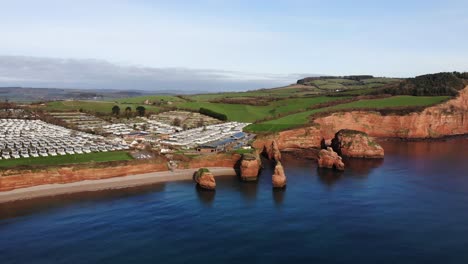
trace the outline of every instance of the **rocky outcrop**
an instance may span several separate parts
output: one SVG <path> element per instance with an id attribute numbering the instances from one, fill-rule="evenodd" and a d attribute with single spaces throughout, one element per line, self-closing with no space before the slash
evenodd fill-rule
<path id="1" fill-rule="evenodd" d="M 253 144 L 253 147 L 258 150 L 266 150 L 268 156 L 269 156 L 268 151 L 271 147 L 273 141 L 275 141 L 279 150 L 281 151 L 285 151 L 297 149 L 307 149 L 317 147 L 319 147 L 321 141 L 323 137 L 320 132 L 316 127 L 307 127 L 296 129 L 283 131 L 276 134 L 264 135 L 258 135 L 256 139 Z"/>
<path id="2" fill-rule="evenodd" d="M 277 162 L 276 167 L 275 165 L 274 173 L 272 176 L 272 182 L 273 188 L 284 188 L 286 185 L 286 177 L 284 171 L 284 169 L 281 163 L 282 162 Z"/>
<path id="3" fill-rule="evenodd" d="M 269 149 L 268 155 L 270 160 L 273 160 L 279 162 L 281 159 L 281 153 L 279 149 L 278 144 L 276 141 L 277 140 L 273 140 L 271 144 L 270 151 Z"/>
<path id="4" fill-rule="evenodd" d="M 328 168 L 332 169 L 333 168 L 337 170 L 344 170 L 345 165 L 344 164 L 341 157 L 330 147 L 326 148 L 328 149 L 324 149 L 320 150 L 319 154 L 318 165 L 321 168 Z"/>
<path id="5" fill-rule="evenodd" d="M 240 176 L 242 180 L 247 181 L 252 181 L 257 180 L 261 167 L 261 160 L 258 154 L 256 153 L 254 154 L 243 154 L 242 157 L 240 164 Z"/>
<path id="6" fill-rule="evenodd" d="M 216 182 L 215 181 L 214 176 L 208 169 L 204 168 L 200 168 L 194 175 L 194 181 L 202 188 L 208 190 L 215 190 L 216 186 Z"/>
<path id="7" fill-rule="evenodd" d="M 344 129 L 337 132 L 331 143 L 331 146 L 335 152 L 339 155 L 343 157 L 362 158 L 384 158 L 384 149 L 373 139 L 375 138 L 370 137 L 365 133 L 360 131 Z"/>
<path id="8" fill-rule="evenodd" d="M 274 136 L 268 136 L 261 138 L 256 138 L 258 139 L 254 142 L 253 147 L 259 151 L 263 151 L 262 152 L 269 160 L 280 161 L 281 159 L 281 152 L 280 147 Z"/>

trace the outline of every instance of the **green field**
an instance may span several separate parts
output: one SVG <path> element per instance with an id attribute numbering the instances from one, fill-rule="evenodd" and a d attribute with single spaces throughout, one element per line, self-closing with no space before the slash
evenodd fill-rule
<path id="1" fill-rule="evenodd" d="M 340 104 L 334 106 L 317 109 L 289 115 L 284 117 L 256 124 L 249 125 L 246 129 L 247 131 L 256 132 L 275 132 L 302 126 L 310 122 L 309 117 L 313 114 L 326 111 L 367 108 L 372 109 L 381 109 L 390 108 L 407 107 L 428 106 L 437 104 L 449 99 L 451 97 L 445 96 L 421 97 L 411 96 L 395 96 L 393 97 L 378 99 L 370 99 L 357 101 L 348 103 Z"/>
<path id="2" fill-rule="evenodd" d="M 20 166 L 52 166 L 70 164 L 74 164 L 92 162 L 124 161 L 133 159 L 129 153 L 125 151 L 116 151 L 112 152 L 101 152 L 85 154 L 80 154 L 60 156 L 50 157 L 24 158 L 4 160 L 0 160 L 0 168 L 8 168 Z"/>
<path id="3" fill-rule="evenodd" d="M 93 112 L 110 113 L 113 106 L 118 104 L 123 112 L 126 107 L 130 106 L 133 111 L 147 100 L 159 106 L 144 105 L 147 111 L 156 112 L 166 111 L 175 109 L 197 111 L 202 107 L 227 116 L 228 121 L 255 123 L 246 128 L 250 132 L 279 131 L 305 125 L 310 122 L 309 117 L 313 114 L 325 111 L 340 111 L 348 109 L 364 109 L 375 110 L 388 108 L 421 107 L 434 105 L 450 98 L 446 96 L 396 96 L 379 99 L 366 99 L 345 103 L 339 101 L 361 95 L 366 95 L 381 91 L 376 89 L 392 83 L 399 83 L 403 80 L 392 78 L 375 78 L 356 80 L 340 78 L 324 78 L 322 79 L 313 79 L 303 84 L 294 84 L 283 87 L 243 92 L 235 92 L 177 96 L 163 95 L 143 96 L 120 99 L 116 102 L 106 101 L 61 101 L 48 103 L 44 110 L 54 111 L 81 110 Z M 332 106 L 311 110 L 309 109 L 319 104 L 329 103 L 333 102 Z"/>
<path id="4" fill-rule="evenodd" d="M 271 102 L 268 106 L 258 106 L 238 104 L 214 103 L 200 101 L 194 102 L 188 102 L 179 104 L 180 107 L 197 110 L 202 107 L 227 115 L 229 121 L 252 122 L 268 117 L 278 115 L 282 115 L 293 112 L 300 111 L 305 111 L 307 108 L 317 104 L 346 99 L 347 97 L 311 97 L 307 98 L 301 98 L 285 99 Z"/>
<path id="5" fill-rule="evenodd" d="M 142 96 L 125 98 L 116 100 L 118 102 L 124 104 L 143 104 L 147 99 L 151 102 L 181 102 L 186 101 L 176 96 L 162 95 L 154 95 L 150 96 Z"/>
<path id="6" fill-rule="evenodd" d="M 140 105 L 134 104 L 126 104 L 118 103 L 107 101 L 54 101 L 46 104 L 46 106 L 42 109 L 49 111 L 77 111 L 82 110 L 91 112 L 110 113 L 112 112 L 112 107 L 116 105 L 120 107 L 121 112 L 124 112 L 125 108 L 129 106 L 132 108 L 132 111 L 135 111 L 136 107 Z M 144 105 L 147 111 L 158 112 L 160 108 L 153 106 Z"/>

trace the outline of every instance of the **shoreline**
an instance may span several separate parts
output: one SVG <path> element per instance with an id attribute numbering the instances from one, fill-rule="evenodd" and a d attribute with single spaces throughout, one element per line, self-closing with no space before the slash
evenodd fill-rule
<path id="1" fill-rule="evenodd" d="M 16 189 L 9 191 L 0 192 L 0 203 L 4 203 L 22 200 L 26 200 L 43 197 L 56 196 L 65 194 L 96 191 L 114 189 L 120 189 L 146 185 L 163 182 L 187 180 L 191 180 L 196 169 L 184 169 L 182 170 L 168 171 L 139 174 L 95 180 L 86 180 L 77 182 L 61 184 L 48 184 Z M 215 176 L 236 176 L 237 174 L 234 168 L 226 167 L 207 167 Z"/>

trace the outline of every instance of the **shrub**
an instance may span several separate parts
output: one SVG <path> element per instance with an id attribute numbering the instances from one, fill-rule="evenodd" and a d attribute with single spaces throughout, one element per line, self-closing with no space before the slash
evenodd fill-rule
<path id="1" fill-rule="evenodd" d="M 227 121 L 227 116 L 224 114 L 213 111 L 209 109 L 204 108 L 200 108 L 199 111 L 200 114 L 202 114 L 218 119 L 222 121 Z"/>

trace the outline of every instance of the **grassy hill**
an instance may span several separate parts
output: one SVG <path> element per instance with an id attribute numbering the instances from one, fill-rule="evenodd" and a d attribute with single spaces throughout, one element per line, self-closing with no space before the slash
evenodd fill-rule
<path id="1" fill-rule="evenodd" d="M 366 109 L 373 110 L 397 108 L 408 107 L 426 107 L 440 103 L 450 98 L 449 96 L 420 97 L 412 96 L 396 96 L 380 99 L 369 99 L 356 101 L 348 103 L 339 104 L 332 106 L 302 112 L 290 115 L 280 118 L 264 122 L 253 124 L 246 127 L 246 131 L 257 132 L 275 132 L 302 126 L 311 123 L 309 119 L 311 115 L 322 112 L 339 111 L 357 109 Z"/>
<path id="2" fill-rule="evenodd" d="M 80 109 L 89 112 L 96 112 L 108 114 L 112 113 L 112 107 L 116 105 L 120 107 L 122 113 L 126 107 L 130 106 L 134 112 L 135 108 L 141 104 L 118 103 L 111 101 L 54 101 L 47 103 L 41 108 L 48 111 L 79 111 Z M 144 105 L 144 106 L 148 111 L 159 112 L 160 108 L 156 106 L 148 105 L 150 106 Z"/>
<path id="3" fill-rule="evenodd" d="M 252 132 L 267 132 L 278 131 L 306 125 L 310 122 L 310 116 L 319 113 L 357 109 L 367 110 L 397 109 L 403 111 L 411 111 L 440 103 L 450 98 L 467 83 L 467 73 L 437 73 L 439 74 L 426 75 L 408 79 L 386 78 L 378 78 L 368 75 L 341 76 L 310 77 L 299 80 L 294 84 L 288 86 L 269 89 L 262 89 L 253 91 L 170 96 L 172 95 L 154 95 L 123 98 L 116 101 L 60 101 L 48 103 L 44 108 L 50 111 L 80 110 L 110 114 L 113 105 L 119 105 L 121 112 L 128 106 L 134 111 L 137 106 L 143 105 L 150 112 L 162 112 L 176 109 L 192 111 L 198 111 L 202 108 L 227 116 L 227 120 L 254 123 L 246 129 Z"/>

